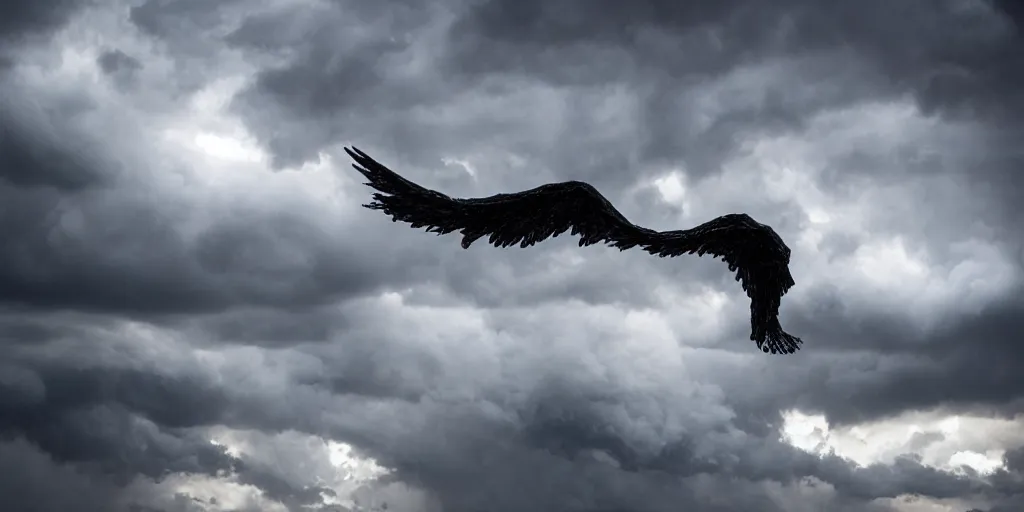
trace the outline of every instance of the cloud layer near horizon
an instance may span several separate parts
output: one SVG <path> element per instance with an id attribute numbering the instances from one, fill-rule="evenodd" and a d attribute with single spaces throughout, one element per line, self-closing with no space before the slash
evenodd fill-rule
<path id="1" fill-rule="evenodd" d="M 179 511 L 581 511 L 1009 511 L 1024 508 L 1024 383 L 1021 365 L 1024 167 L 1024 16 L 1013 1 L 809 2 L 613 0 L 449 0 L 438 2 L 351 0 L 50 0 L 0 3 L 0 344 L 0 493 L 14 510 Z M 795 279 L 782 312 L 787 329 L 808 341 L 793 357 L 765 357 L 746 338 L 746 299 L 719 262 L 693 258 L 661 259 L 558 239 L 527 250 L 459 249 L 458 238 L 427 236 L 360 207 L 370 193 L 340 150 L 351 143 L 424 185 L 458 196 L 481 196 L 575 178 L 595 184 L 633 223 L 670 230 L 740 210 L 774 227 L 792 247 Z"/>

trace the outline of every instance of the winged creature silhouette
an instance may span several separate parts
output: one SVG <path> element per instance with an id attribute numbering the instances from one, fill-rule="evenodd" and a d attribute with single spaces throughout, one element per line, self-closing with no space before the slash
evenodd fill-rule
<path id="1" fill-rule="evenodd" d="M 795 284 L 789 269 L 791 251 L 774 230 L 745 214 L 727 214 L 690 229 L 659 232 L 630 223 L 595 187 L 583 182 L 573 181 L 547 184 L 529 190 L 480 198 L 453 198 L 407 180 L 355 147 L 344 149 L 355 162 L 352 166 L 368 179 L 367 185 L 376 190 L 372 202 L 362 206 L 389 214 L 394 222 L 401 221 L 440 235 L 458 231 L 462 236 L 462 248 L 485 236 L 496 247 L 527 247 L 570 230 L 572 235 L 579 235 L 581 247 L 603 242 L 621 250 L 637 247 L 660 257 L 672 257 L 684 254 L 711 255 L 726 262 L 750 299 L 751 340 L 765 353 L 792 354 L 800 348 L 802 340 L 783 331 L 778 318 L 781 298 Z"/>

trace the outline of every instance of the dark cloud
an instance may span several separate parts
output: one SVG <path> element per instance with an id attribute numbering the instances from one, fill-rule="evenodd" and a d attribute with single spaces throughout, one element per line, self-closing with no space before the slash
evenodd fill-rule
<path id="1" fill-rule="evenodd" d="M 957 8 L 951 3 L 912 2 L 902 6 L 899 14 L 879 1 L 853 7 L 789 1 L 768 6 L 753 2 L 721 2 L 714 7 L 671 6 L 654 0 L 626 6 L 611 2 L 549 5 L 542 2 L 494 1 L 475 3 L 465 11 L 455 8 L 456 19 L 441 41 L 421 27 L 426 16 L 398 9 L 394 15 L 343 36 L 319 27 L 285 67 L 265 70 L 239 101 L 241 111 L 284 166 L 310 159 L 328 142 L 370 138 L 379 143 L 401 137 L 404 146 L 395 150 L 423 161 L 421 146 L 464 148 L 456 128 L 451 138 L 411 128 L 426 122 L 410 114 L 410 106 L 429 109 L 474 83 L 501 90 L 497 75 L 514 84 L 523 76 L 549 84 L 581 88 L 574 96 L 585 98 L 587 89 L 623 87 L 641 101 L 613 108 L 611 122 L 631 129 L 604 140 L 592 127 L 599 125 L 592 104 L 581 104 L 579 123 L 569 116 L 566 129 L 558 133 L 557 150 L 524 146 L 507 136 L 500 145 L 533 156 L 564 179 L 582 179 L 618 187 L 640 177 L 647 166 L 683 163 L 691 176 L 709 176 L 752 135 L 805 130 L 807 120 L 816 113 L 912 93 L 926 112 L 989 117 L 1013 110 L 1020 80 L 1015 63 L 1024 54 L 1012 29 L 982 3 Z M 280 49 L 292 44 L 301 26 L 332 27 L 343 21 L 329 9 L 315 21 L 254 15 L 228 39 L 247 48 Z M 402 119 L 388 124 L 388 134 L 375 135 L 363 120 L 380 116 Z M 725 82 L 735 91 L 730 96 L 709 97 L 701 91 L 710 81 Z M 415 83 L 401 79 L 401 67 L 412 59 L 424 70 Z M 761 67 L 758 77 L 738 71 L 739 66 Z M 281 131 L 281 118 L 296 128 Z M 580 165 L 583 154 L 597 164 Z M 276 126 L 272 132 L 262 128 L 267 122 Z"/>
<path id="2" fill-rule="evenodd" d="M 1003 455 L 1004 468 L 999 470 L 991 477 L 994 489 L 988 494 L 992 505 L 983 512 L 1007 512 L 1019 509 L 1024 503 L 1024 447 L 1009 450 Z"/>
<path id="3" fill-rule="evenodd" d="M 104 72 L 108 74 L 116 74 L 120 72 L 130 72 L 141 68 L 142 66 L 138 60 L 122 51 L 114 49 L 103 52 L 97 59 L 97 63 Z"/>
<path id="4" fill-rule="evenodd" d="M 232 469 L 232 462 L 222 449 L 211 445 L 205 438 L 175 429 L 206 424 L 216 421 L 224 407 L 215 392 L 204 391 L 202 383 L 187 378 L 114 368 L 81 369 L 65 366 L 29 366 L 17 365 L 4 367 L 3 392 L 5 399 L 0 410 L 0 430 L 23 436 L 62 462 L 75 462 L 97 467 L 108 473 L 118 475 L 125 484 L 138 474 L 159 478 L 178 472 L 215 474 Z"/>
<path id="5" fill-rule="evenodd" d="M 73 15 L 84 7 L 93 5 L 93 0 L 44 0 L 29 2 L 24 2 L 17 0 L 3 0 L 0 4 L 0 75 L 17 64 L 19 49 L 37 43 L 46 42 L 51 33 L 61 28 Z M 0 130 L 4 129 L 0 124 Z"/>
<path id="6" fill-rule="evenodd" d="M 601 410 L 611 411 L 623 401 L 617 397 L 582 398 L 578 392 L 561 400 L 545 398 L 529 418 L 524 430 L 529 444 L 576 459 L 584 449 L 603 452 L 617 461 L 620 467 L 629 471 L 665 471 L 673 475 L 692 476 L 706 473 L 736 476 L 754 481 L 768 480 L 790 485 L 810 477 L 832 484 L 843 496 L 859 498 L 865 501 L 908 494 L 942 498 L 959 496 L 984 487 L 980 482 L 959 478 L 945 472 L 922 465 L 918 458 L 900 458 L 893 464 L 878 464 L 856 469 L 850 462 L 834 455 L 818 456 L 804 452 L 784 444 L 770 432 L 764 437 L 722 426 L 711 432 L 691 432 L 657 450 L 646 454 L 624 441 L 628 436 L 611 416 Z M 706 449 L 721 435 L 732 435 L 746 446 L 731 453 L 737 460 Z M 638 427 L 643 418 L 636 417 Z"/>
<path id="7" fill-rule="evenodd" d="M 327 341 L 336 331 L 347 323 L 333 308 L 314 308 L 302 311 L 281 310 L 274 308 L 242 309 L 237 308 L 231 311 L 215 315 L 209 315 L 192 321 L 196 336 L 208 336 L 219 342 L 223 341 L 250 344 L 261 344 L 269 346 L 286 346 L 306 342 L 318 342 Z"/>
<path id="8" fill-rule="evenodd" d="M 371 451 L 397 470 L 397 477 L 427 486 L 439 496 L 445 510 L 517 510 L 526 507 L 547 510 L 670 510 L 674 507 L 709 507 L 713 510 L 742 510 L 755 504 L 770 510 L 788 510 L 767 498 L 762 482 L 773 481 L 792 489 L 811 477 L 833 486 L 837 494 L 825 507 L 840 506 L 846 499 L 855 499 L 867 511 L 875 499 L 911 494 L 936 497 L 958 496 L 984 488 L 984 484 L 926 467 L 915 459 L 902 459 L 893 464 L 854 469 L 849 461 L 833 456 L 820 458 L 768 438 L 748 438 L 741 432 L 700 433 L 652 452 L 629 444 L 637 441 L 611 413 L 621 402 L 609 399 L 606 413 L 599 402 L 581 402 L 578 394 L 562 403 L 547 401 L 547 411 L 526 419 L 518 436 L 499 425 L 473 425 L 465 422 L 446 424 L 448 442 L 437 448 L 423 447 L 414 451 L 382 446 Z M 731 494 L 700 499 L 702 477 L 727 478 L 732 484 L 718 491 Z M 711 447 L 717 437 L 726 443 L 730 436 L 745 446 L 725 454 Z M 648 418 L 639 416 L 630 418 L 639 428 Z M 478 462 L 471 465 L 460 463 L 466 456 Z M 431 439 L 431 434 L 421 433 L 419 440 Z"/>
<path id="9" fill-rule="evenodd" d="M 924 411 L 943 408 L 951 411 L 993 413 L 1013 417 L 1022 411 L 1024 391 L 1017 375 L 1022 354 L 1018 343 L 1022 305 L 1014 292 L 1007 300 L 994 303 L 980 311 L 952 316 L 937 330 L 922 331 L 911 322 L 896 315 L 854 313 L 823 307 L 806 317 L 799 313 L 790 319 L 794 327 L 821 341 L 819 352 L 808 361 L 785 361 L 775 365 L 765 365 L 764 370 L 769 379 L 761 388 L 736 388 L 730 396 L 752 407 L 778 408 L 792 403 L 805 410 L 824 412 L 834 424 L 850 424 L 894 416 L 909 410 Z"/>
<path id="10" fill-rule="evenodd" d="M 428 5 L 414 2 L 397 2 L 382 10 L 366 0 L 340 3 L 333 2 L 311 5 L 308 11 L 250 15 L 224 40 L 234 47 L 273 54 L 285 49 L 293 56 L 286 64 L 262 70 L 249 88 L 236 99 L 238 106 L 273 153 L 275 167 L 294 166 L 317 158 L 318 151 L 337 136 L 337 127 L 322 131 L 315 124 L 356 123 L 358 106 L 401 110 L 441 100 L 453 91 L 441 76 L 422 76 L 412 81 L 395 75 L 397 65 L 421 51 L 430 51 L 416 40 L 424 35 L 430 21 Z M 295 119 L 293 130 L 268 132 L 261 128 L 263 121 L 276 116 Z"/>
<path id="11" fill-rule="evenodd" d="M 22 188 L 54 188 L 64 192 L 72 192 L 101 184 L 106 176 L 110 163 L 103 160 L 95 149 L 97 141 L 79 132 L 74 125 L 76 115 L 91 108 L 86 97 L 70 98 L 57 104 L 41 105 L 26 95 L 26 91 L 8 82 L 0 81 L 0 132 L 4 135 L 0 143 L 0 183 Z"/>
<path id="12" fill-rule="evenodd" d="M 224 5 L 220 3 L 212 3 L 195 0 L 178 1 L 158 0 L 147 0 L 139 4 L 132 6 L 129 11 L 129 19 L 138 27 L 149 34 L 162 37 L 173 36 L 183 36 L 189 33 L 200 33 L 220 25 L 225 20 L 222 16 Z"/>
<path id="13" fill-rule="evenodd" d="M 830 484 L 846 499 L 870 500 L 910 493 L 944 498 L 974 491 L 977 484 L 909 460 L 861 469 L 835 456 L 821 458 L 781 443 L 770 428 L 756 435 L 715 420 L 703 423 L 695 417 L 714 404 L 701 399 L 651 395 L 613 385 L 587 371 L 534 382 L 535 390 L 521 403 L 512 389 L 485 389 L 485 397 L 500 413 L 518 418 L 512 423 L 487 419 L 475 406 L 426 400 L 395 408 L 394 424 L 380 423 L 383 418 L 349 421 L 347 427 L 314 417 L 300 423 L 295 415 L 307 414 L 288 401 L 302 401 L 292 387 L 286 402 L 262 385 L 223 373 L 215 382 L 209 374 L 191 373 L 189 359 L 163 362 L 161 369 L 133 369 L 137 357 L 151 349 L 140 347 L 105 363 L 106 357 L 89 358 L 71 366 L 57 358 L 58 347 L 23 348 L 20 369 L 5 369 L 3 419 L 7 431 L 18 432 L 60 460 L 124 477 L 136 473 L 158 478 L 174 473 L 238 474 L 239 481 L 258 486 L 266 496 L 297 507 L 319 503 L 326 490 L 303 476 L 303 467 L 315 474 L 299 442 L 288 441 L 273 450 L 253 453 L 295 452 L 295 460 L 236 457 L 209 443 L 197 426 L 222 424 L 237 428 L 296 428 L 309 432 L 332 432 L 336 438 L 353 442 L 395 471 L 394 477 L 430 489 L 447 510 L 518 510 L 525 506 L 545 510 L 580 509 L 666 510 L 667 504 L 700 504 L 698 479 L 707 474 L 739 478 L 752 484 L 716 510 L 736 510 L 768 499 L 756 482 L 773 481 L 793 487 L 809 476 Z M 365 348 L 365 356 L 351 353 L 360 346 L 350 337 L 337 347 L 353 365 L 323 355 L 318 357 L 349 380 L 336 391 L 378 397 L 367 386 L 408 382 L 416 370 L 394 366 L 407 357 L 385 339 Z M 657 422 L 682 414 L 686 432 L 664 432 Z M 359 369 L 392 365 L 393 371 L 367 373 Z M 331 402 L 323 401 L 302 407 L 323 410 Z M 268 439 L 255 436 L 246 445 L 266 444 Z M 444 381 L 435 377 L 429 388 L 444 387 Z M 485 472 L 466 458 L 485 461 Z M 425 346 L 408 350 L 424 354 Z"/>
<path id="14" fill-rule="evenodd" d="M 119 87 L 126 87 L 131 85 L 136 78 L 136 74 L 143 66 L 139 60 L 118 49 L 112 49 L 104 52 L 97 57 L 97 64 L 101 70 L 115 82 Z"/>
<path id="15" fill-rule="evenodd" d="M 315 219 L 286 212 L 238 208 L 191 239 L 182 235 L 175 221 L 190 213 L 135 197 L 130 184 L 89 194 L 76 193 L 89 184 L 90 171 L 102 176 L 86 159 L 70 152 L 66 139 L 49 148 L 30 138 L 19 140 L 17 130 L 5 149 L 12 167 L 2 167 L 7 183 L 0 182 L 5 207 L 0 216 L 0 227 L 5 243 L 0 253 L 0 299 L 4 304 L 89 311 L 111 311 L 140 315 L 224 310 L 234 305 L 275 306 L 297 309 L 361 293 L 381 285 L 373 276 L 382 272 L 400 280 L 419 265 L 407 254 L 372 255 L 365 247 L 339 244 Z"/>
<path id="16" fill-rule="evenodd" d="M 256 3 L 149 0 L 90 13 L 53 51 L 13 44 L 0 90 L 0 319 L 0 492 L 19 510 L 262 510 L 272 501 L 293 511 L 347 510 L 329 502 L 350 490 L 357 507 L 417 511 L 781 511 L 896 512 L 903 498 L 988 502 L 994 511 L 1016 510 L 1021 494 L 1021 451 L 1008 446 L 1004 468 L 990 475 L 935 468 L 913 453 L 861 466 L 837 453 L 811 454 L 782 440 L 783 409 L 823 413 L 834 427 L 927 410 L 1010 417 L 1021 412 L 1019 290 L 1010 285 L 1020 274 L 1019 200 L 1020 12 L 1013 2 L 812 3 L 808 2 L 513 1 Z M 744 306 L 720 261 L 660 259 L 557 240 L 526 251 L 458 247 L 456 240 L 409 230 L 356 206 L 369 198 L 335 147 L 352 141 L 414 180 L 458 196 L 480 196 L 572 178 L 592 182 L 635 222 L 665 230 L 731 211 L 746 211 L 805 248 L 823 231 L 818 251 L 793 251 L 797 288 L 785 317 L 815 348 L 786 360 L 754 358 L 742 350 Z M 927 254 L 926 300 L 890 297 L 892 287 L 850 262 L 865 246 L 892 237 Z M 232 131 L 215 112 L 231 82 L 249 76 L 228 109 L 270 153 L 270 167 L 191 155 L 191 130 Z M 20 42 L 55 31 L 77 12 L 76 2 L 6 2 L 0 40 Z M 355 490 L 330 460 L 327 439 L 348 443 L 392 472 Z M 205 479 L 245 488 L 232 505 L 203 494 Z M 667 200 L 649 180 L 679 171 L 681 200 Z M 911 453 L 954 438 L 929 431 L 905 441 Z M 797 176 L 779 186 L 765 178 L 771 165 Z M 984 266 L 1007 281 L 996 285 L 962 265 Z M 817 206 L 833 218 L 824 228 L 810 219 Z M 69 504 L 57 487 L 79 496 Z"/>
<path id="17" fill-rule="evenodd" d="M 14 510 L 36 511 L 77 510 L 93 512 L 104 512 L 117 510 L 118 494 L 116 487 L 104 484 L 78 472 L 73 468 L 56 463 L 49 455 L 21 439 L 0 443 L 0 486 L 7 506 Z M 62 492 L 53 492 L 58 488 Z"/>
<path id="18" fill-rule="evenodd" d="M 29 35 L 42 33 L 57 28 L 67 21 L 73 13 L 84 6 L 91 4 L 91 0 L 44 0 L 33 2 L 23 2 L 16 0 L 6 0 L 0 4 L 0 40 L 22 37 Z"/>
<path id="19" fill-rule="evenodd" d="M 222 445 L 212 444 L 209 432 L 200 427 L 229 423 L 244 427 L 252 424 L 230 418 L 232 408 L 223 389 L 203 375 L 183 373 L 180 365 L 155 371 L 109 364 L 71 366 L 52 355 L 49 348 L 27 348 L 9 350 L 15 358 L 0 369 L 0 432 L 6 437 L 6 450 L 40 450 L 52 459 L 47 464 L 61 466 L 51 471 L 63 471 L 85 482 L 70 482 L 71 487 L 95 480 L 99 485 L 89 492 L 111 500 L 124 494 L 124 488 L 142 476 L 157 482 L 174 475 L 234 476 L 240 483 L 256 487 L 263 496 L 298 510 L 323 504 L 323 499 L 333 495 L 334 491 L 317 485 L 316 475 L 324 474 L 325 459 L 316 472 L 306 475 L 301 470 L 310 468 L 312 448 L 294 440 L 274 441 L 256 438 L 271 453 L 294 448 L 294 458 L 289 466 L 280 454 L 273 458 L 230 455 Z M 196 497 L 179 497 L 174 500 L 180 510 L 208 510 L 195 504 Z M 46 498 L 33 495 L 35 491 L 20 491 L 26 500 Z M 57 510 L 50 505 L 39 505 L 36 509 L 26 505 L 25 510 Z M 6 484 L 11 476 L 7 470 L 0 477 Z"/>
<path id="20" fill-rule="evenodd" d="M 500 59 L 514 58 L 527 48 L 553 49 L 557 53 L 591 45 L 623 46 L 641 40 L 647 31 L 668 31 L 694 40 L 663 36 L 687 45 L 688 52 L 658 52 L 637 54 L 639 59 L 663 58 L 656 63 L 659 69 L 687 74 L 727 72 L 739 63 L 766 57 L 825 51 L 846 47 L 862 55 L 871 66 L 878 66 L 895 86 L 908 86 L 921 94 L 924 105 L 952 107 L 961 100 L 984 101 L 1006 91 L 995 83 L 1009 85 L 1020 79 L 1011 69 L 1002 69 L 997 62 L 1010 63 L 1021 56 L 1012 52 L 1020 45 L 982 2 L 909 2 L 895 9 L 883 2 L 870 2 L 854 5 L 783 1 L 770 6 L 744 1 L 720 2 L 713 5 L 680 6 L 654 0 L 638 2 L 627 7 L 611 1 L 553 5 L 540 2 L 509 2 L 497 0 L 477 4 L 457 25 L 456 37 L 467 38 L 466 51 L 487 52 L 498 59 L 473 59 L 486 72 L 521 70 Z M 949 81 L 957 78 L 942 74 L 943 69 L 964 71 L 976 87 L 962 88 Z M 555 67 L 534 69 L 535 74 L 545 77 L 558 72 Z M 1012 16 L 1014 8 L 1007 2 L 995 2 L 999 8 Z M 543 60 L 534 60 L 530 65 L 543 65 Z"/>
<path id="21" fill-rule="evenodd" d="M 410 253 L 371 254 L 367 246 L 347 244 L 327 231 L 341 228 L 318 212 L 298 212 L 241 203 L 220 212 L 217 205 L 189 204 L 170 198 L 154 200 L 149 188 L 138 181 L 142 162 L 133 162 L 131 155 L 107 151 L 96 129 L 99 101 L 84 89 L 65 94 L 34 94 L 26 82 L 13 77 L 0 83 L 0 128 L 5 136 L 0 139 L 0 232 L 5 242 L 0 251 L 0 303 L 38 308 L 114 312 L 142 315 L 223 310 L 235 305 L 278 306 L 297 309 L 355 295 L 380 286 L 376 275 L 389 275 L 400 281 L 422 263 Z M 187 217 L 207 226 L 197 234 L 186 237 L 179 225 Z M 131 136 L 130 129 L 118 129 L 117 120 L 104 119 L 103 130 Z M 349 235 L 371 240 L 374 235 L 366 228 L 351 224 Z M 214 216 L 213 222 L 204 222 L 203 214 Z M 170 173 L 185 172 L 170 165 Z"/>

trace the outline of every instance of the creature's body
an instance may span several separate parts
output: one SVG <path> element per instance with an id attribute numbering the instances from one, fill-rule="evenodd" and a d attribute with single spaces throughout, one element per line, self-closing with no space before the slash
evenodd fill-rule
<path id="1" fill-rule="evenodd" d="M 691 229 L 659 232 L 632 224 L 604 197 L 591 185 L 577 181 L 549 184 L 525 191 L 482 198 L 458 199 L 422 187 L 403 178 L 356 148 L 345 150 L 357 163 L 352 166 L 368 179 L 367 185 L 377 190 L 367 208 L 379 210 L 416 228 L 425 227 L 427 231 L 443 234 L 457 231 L 463 235 L 462 246 L 467 249 L 477 239 L 487 236 L 490 243 L 501 248 L 517 244 L 527 247 L 570 230 L 573 235 L 580 235 L 580 247 L 602 242 L 623 250 L 637 246 L 659 257 L 676 256 L 686 253 L 711 254 L 724 260 L 751 300 L 751 339 L 766 353 L 794 353 L 803 342 L 781 329 L 778 316 L 781 297 L 795 284 L 789 270 L 790 250 L 772 228 L 757 222 L 745 214 L 728 214 Z"/>

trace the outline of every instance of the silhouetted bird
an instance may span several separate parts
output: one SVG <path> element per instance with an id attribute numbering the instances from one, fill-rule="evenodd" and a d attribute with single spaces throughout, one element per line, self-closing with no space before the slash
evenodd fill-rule
<path id="1" fill-rule="evenodd" d="M 352 165 L 370 181 L 365 184 L 380 192 L 372 194 L 374 201 L 363 206 L 391 215 L 393 221 L 403 221 L 415 228 L 425 227 L 427 231 L 442 234 L 458 231 L 463 235 L 462 247 L 467 248 L 479 238 L 487 236 L 490 243 L 501 248 L 518 244 L 524 248 L 570 230 L 573 235 L 580 235 L 580 247 L 602 242 L 623 250 L 638 246 L 650 253 L 661 257 L 695 253 L 702 256 L 706 253 L 722 258 L 736 274 L 751 301 L 751 339 L 766 353 L 794 353 L 803 342 L 781 329 L 778 316 L 781 297 L 795 284 L 788 267 L 791 251 L 771 227 L 757 222 L 745 214 L 728 214 L 691 229 L 659 232 L 632 224 L 603 196 L 591 185 L 577 181 L 547 184 L 522 192 L 467 199 L 453 198 L 410 182 L 356 148 L 344 148 L 356 163 Z"/>

